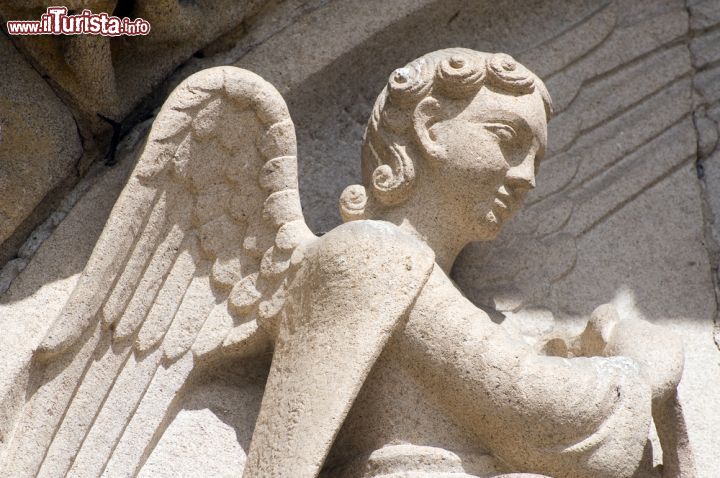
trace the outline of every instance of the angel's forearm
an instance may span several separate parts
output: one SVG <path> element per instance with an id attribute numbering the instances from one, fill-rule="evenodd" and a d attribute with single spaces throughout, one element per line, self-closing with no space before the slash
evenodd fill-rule
<path id="1" fill-rule="evenodd" d="M 650 390 L 636 367 L 626 359 L 589 358 L 567 359 L 537 355 L 522 342 L 514 340 L 494 324 L 477 319 L 443 318 L 442 323 L 435 321 L 410 321 L 395 343 L 404 350 L 399 355 L 407 359 L 405 365 L 453 414 L 474 432 L 483 443 L 500 458 L 519 467 L 553 474 L 572 469 L 575 476 L 624 476 L 622 468 L 636 466 L 647 436 L 650 417 Z M 610 440 L 606 430 L 617 427 L 628 431 Z M 596 459 L 590 460 L 594 465 L 580 465 L 591 455 L 606 464 L 614 463 L 613 467 L 605 467 Z"/>

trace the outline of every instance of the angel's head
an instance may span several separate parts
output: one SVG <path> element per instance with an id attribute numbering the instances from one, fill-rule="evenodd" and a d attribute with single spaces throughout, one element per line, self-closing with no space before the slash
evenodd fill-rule
<path id="1" fill-rule="evenodd" d="M 492 239 L 518 208 L 527 192 L 534 187 L 537 162 L 546 148 L 547 122 L 551 114 L 551 101 L 543 82 L 535 75 L 508 55 L 483 53 L 461 48 L 454 48 L 430 53 L 393 72 L 376 102 L 366 130 L 362 152 L 363 186 L 355 185 L 346 189 L 341 198 L 341 212 L 345 220 L 370 217 L 382 219 L 401 211 L 400 215 L 425 214 L 447 227 L 461 228 L 470 241 Z M 459 232 L 448 230 L 448 235 Z"/>

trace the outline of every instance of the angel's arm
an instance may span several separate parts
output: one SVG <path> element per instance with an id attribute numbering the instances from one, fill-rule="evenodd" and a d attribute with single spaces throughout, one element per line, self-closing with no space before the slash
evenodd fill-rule
<path id="1" fill-rule="evenodd" d="M 434 254 L 419 241 L 403 233 L 394 225 L 377 221 L 357 221 L 340 226 L 317 241 L 305 253 L 305 258 L 291 289 L 279 330 L 271 369 L 252 441 L 244 476 L 313 477 L 318 473 L 333 441 L 366 377 L 391 335 L 404 321 L 406 314 L 425 283 L 434 265 Z"/>
<path id="2" fill-rule="evenodd" d="M 450 313 L 437 307 L 455 291 L 458 300 L 464 300 L 436 270 L 425 288 L 445 291 L 438 295 L 422 294 L 414 309 L 428 313 L 413 313 L 396 340 L 401 351 L 397 354 L 403 365 L 446 409 L 476 435 L 481 443 L 512 469 L 537 472 L 553 476 L 566 476 L 569 469 L 575 477 L 604 477 L 631 476 L 641 459 L 648 435 L 650 420 L 650 388 L 637 366 L 627 359 L 598 357 L 569 359 L 539 355 L 523 341 L 515 339 L 480 312 L 466 315 Z"/>

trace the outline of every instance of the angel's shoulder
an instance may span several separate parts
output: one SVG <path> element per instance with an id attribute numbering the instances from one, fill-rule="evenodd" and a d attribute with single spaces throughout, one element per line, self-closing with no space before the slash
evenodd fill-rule
<path id="1" fill-rule="evenodd" d="M 358 278 L 365 277 L 374 279 L 391 278 L 397 280 L 402 277 L 409 278 L 413 276 L 428 278 L 435 262 L 435 257 L 432 249 L 419 239 L 389 222 L 374 220 L 359 220 L 346 223 L 338 226 L 309 245 L 306 254 L 307 262 L 324 275 L 341 275 L 345 278 Z"/>
<path id="2" fill-rule="evenodd" d="M 420 259 L 426 262 L 434 263 L 434 253 L 425 243 L 391 223 L 377 220 L 359 220 L 342 224 L 324 235 L 314 243 L 312 254 L 317 260 L 341 258 L 358 262 L 366 262 L 371 257 L 386 260 L 402 261 L 407 258 Z"/>

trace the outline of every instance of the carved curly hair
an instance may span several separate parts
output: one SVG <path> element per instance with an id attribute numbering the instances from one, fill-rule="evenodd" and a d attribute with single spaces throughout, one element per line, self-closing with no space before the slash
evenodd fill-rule
<path id="1" fill-rule="evenodd" d="M 340 211 L 345 221 L 367 217 L 368 200 L 374 200 L 385 206 L 398 204 L 406 198 L 415 178 L 415 166 L 411 158 L 418 157 L 417 142 L 413 126 L 413 115 L 418 104 L 425 98 L 430 96 L 439 100 L 459 100 L 473 98 L 485 84 L 513 96 L 529 94 L 537 89 L 542 97 L 547 119 L 552 116 L 552 102 L 546 87 L 538 77 L 507 54 L 492 54 L 461 48 L 450 48 L 429 53 L 394 71 L 376 101 L 364 135 L 361 163 L 364 186 L 352 185 L 345 189 L 340 198 Z M 372 191 L 372 197 L 368 198 L 367 187 Z"/>

